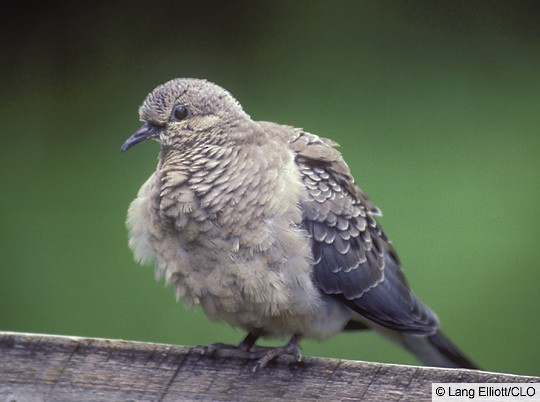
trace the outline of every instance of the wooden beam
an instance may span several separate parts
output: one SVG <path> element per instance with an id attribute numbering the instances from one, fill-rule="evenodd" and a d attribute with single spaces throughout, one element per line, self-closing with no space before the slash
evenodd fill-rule
<path id="1" fill-rule="evenodd" d="M 300 366 L 283 357 L 256 373 L 252 372 L 252 361 L 247 353 L 236 351 L 222 351 L 213 356 L 202 355 L 193 347 L 102 339 L 18 333 L 0 332 L 0 400 L 5 401 L 127 401 L 173 401 L 198 399 L 228 401 L 251 400 L 283 400 L 306 401 L 320 400 L 411 401 L 431 400 L 431 382 L 540 382 L 540 378 L 469 370 L 420 367 L 305 357 Z"/>

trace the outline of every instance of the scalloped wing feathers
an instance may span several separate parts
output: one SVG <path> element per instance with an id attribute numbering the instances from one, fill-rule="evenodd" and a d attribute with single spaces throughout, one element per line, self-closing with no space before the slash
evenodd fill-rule
<path id="1" fill-rule="evenodd" d="M 437 317 L 427 306 L 420 302 L 410 290 L 402 271 L 397 255 L 390 242 L 372 215 L 380 215 L 380 210 L 372 203 L 355 183 L 341 155 L 334 147 L 338 143 L 296 129 L 293 133 L 270 123 L 264 123 L 267 131 L 288 133 L 289 146 L 296 154 L 296 160 L 306 191 L 301 203 L 303 215 L 302 227 L 311 235 L 311 243 L 314 259 L 314 279 L 319 288 L 362 316 L 384 327 L 404 332 L 419 334 L 434 334 L 438 326 Z"/>

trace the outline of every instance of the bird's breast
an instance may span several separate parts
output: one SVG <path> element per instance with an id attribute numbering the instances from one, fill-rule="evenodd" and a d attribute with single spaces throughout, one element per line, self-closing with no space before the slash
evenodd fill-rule
<path id="1" fill-rule="evenodd" d="M 189 303 L 201 305 L 211 318 L 223 319 L 233 325 L 252 328 L 282 317 L 311 317 L 320 302 L 320 294 L 312 282 L 312 256 L 306 232 L 299 228 L 301 221 L 299 202 L 301 183 L 292 155 L 287 152 L 271 152 L 267 149 L 255 148 L 245 152 L 238 150 L 222 151 L 221 158 L 195 161 L 190 164 L 163 165 L 155 176 L 151 209 L 154 228 L 158 226 L 154 242 L 158 263 L 158 273 L 174 284 L 177 295 Z"/>
<path id="2" fill-rule="evenodd" d="M 298 203 L 302 186 L 292 153 L 284 147 L 263 146 L 239 147 L 208 149 L 203 152 L 196 152 L 193 157 L 186 160 L 171 157 L 157 171 L 152 192 L 154 213 L 162 224 L 179 233 L 187 242 L 212 238 L 214 240 L 220 238 L 232 240 L 232 244 L 251 246 L 263 249 L 268 240 L 264 229 L 268 221 L 283 219 L 297 226 L 301 220 L 301 213 L 298 207 Z"/>

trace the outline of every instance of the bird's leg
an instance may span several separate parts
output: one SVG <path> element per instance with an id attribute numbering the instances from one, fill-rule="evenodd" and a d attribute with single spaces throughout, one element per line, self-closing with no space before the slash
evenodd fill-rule
<path id="1" fill-rule="evenodd" d="M 256 335 L 250 332 L 247 335 L 237 347 L 242 350 L 246 351 L 250 351 L 253 346 L 255 346 L 255 343 L 259 337 L 259 335 Z"/>
<path id="2" fill-rule="evenodd" d="M 295 334 L 286 345 L 277 347 L 268 348 L 261 358 L 257 360 L 253 368 L 254 372 L 265 367 L 269 362 L 278 357 L 282 355 L 288 354 L 293 356 L 297 363 L 301 362 L 301 354 L 299 346 L 299 343 L 303 336 L 299 334 Z"/>

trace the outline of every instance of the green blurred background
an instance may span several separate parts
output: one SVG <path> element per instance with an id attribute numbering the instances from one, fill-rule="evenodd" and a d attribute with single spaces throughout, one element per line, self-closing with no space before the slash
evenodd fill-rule
<path id="1" fill-rule="evenodd" d="M 158 146 L 148 142 L 121 155 L 119 146 L 139 126 L 137 109 L 147 93 L 160 83 L 175 77 L 204 77 L 229 89 L 253 118 L 291 124 L 338 141 L 358 183 L 386 214 L 380 220 L 399 252 L 410 282 L 418 295 L 439 314 L 444 331 L 484 369 L 540 376 L 540 270 L 540 204 L 540 3 L 533 1 L 377 1 L 183 2 L 158 3 L 131 1 L 127 7 L 103 2 L 61 2 L 31 6 L 15 2 L 2 14 L 2 88 L 0 164 L 0 264 L 0 330 L 115 338 L 192 345 L 217 341 L 238 342 L 244 335 L 222 323 L 209 323 L 201 311 L 176 303 L 171 289 L 154 280 L 153 268 L 136 266 L 128 249 L 124 223 L 127 206 L 155 167 Z M 417 362 L 404 351 L 371 333 L 348 333 L 324 342 L 303 341 L 304 354 L 410 364 Z"/>

